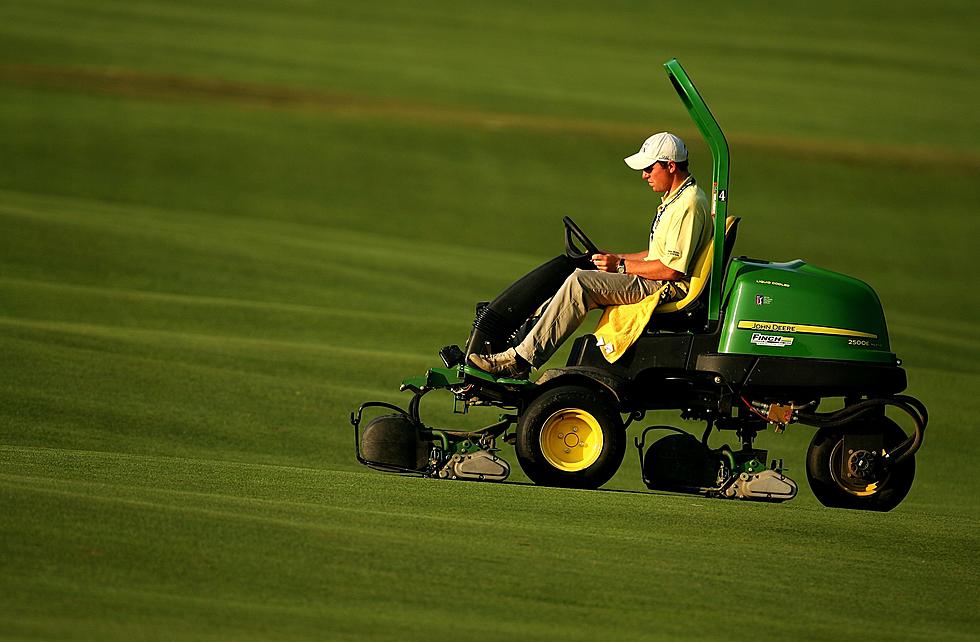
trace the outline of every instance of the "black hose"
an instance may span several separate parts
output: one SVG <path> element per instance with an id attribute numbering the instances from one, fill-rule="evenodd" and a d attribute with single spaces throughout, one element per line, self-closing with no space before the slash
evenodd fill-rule
<path id="1" fill-rule="evenodd" d="M 707 447 L 709 438 L 713 427 L 714 427 L 714 423 L 713 419 L 709 419 L 701 440 L 702 444 Z"/>
<path id="2" fill-rule="evenodd" d="M 640 437 L 634 437 L 634 445 L 638 448 L 642 448 L 645 444 L 645 438 L 647 433 L 653 430 L 667 430 L 686 435 L 690 434 L 683 430 L 669 425 L 653 425 L 655 426 L 650 426 L 643 430 Z"/>
<path id="3" fill-rule="evenodd" d="M 805 423 L 822 427 L 835 427 L 850 422 L 858 417 L 867 413 L 882 405 L 885 405 L 885 400 L 874 399 L 870 399 L 851 405 L 839 410 L 826 413 L 798 413 L 798 417 Z"/>
<path id="4" fill-rule="evenodd" d="M 895 399 L 902 401 L 911 405 L 918 411 L 924 425 L 928 424 L 928 411 L 925 405 L 919 400 L 907 395 L 896 395 Z"/>
<path id="5" fill-rule="evenodd" d="M 901 410 L 911 417 L 915 425 L 914 434 L 885 454 L 885 459 L 890 461 L 892 465 L 898 465 L 913 455 L 920 448 L 928 421 L 928 411 L 920 401 L 910 396 L 900 395 L 892 398 L 869 399 L 830 413 L 798 413 L 801 422 L 824 428 L 832 428 L 850 423 L 879 407 L 892 406 Z"/>
<path id="6" fill-rule="evenodd" d="M 893 459 L 893 465 L 899 464 L 917 451 L 921 445 L 924 436 L 924 432 L 928 419 L 928 414 L 923 404 L 911 397 L 902 396 L 895 405 L 913 417 L 916 427 L 914 434 L 885 455 L 885 459 L 891 459 L 898 453 L 898 457 Z"/>
<path id="7" fill-rule="evenodd" d="M 408 416 L 413 423 L 420 427 L 425 427 L 420 418 L 420 402 L 422 397 L 430 390 L 425 389 L 420 391 L 415 392 L 409 404 L 408 412 Z"/>

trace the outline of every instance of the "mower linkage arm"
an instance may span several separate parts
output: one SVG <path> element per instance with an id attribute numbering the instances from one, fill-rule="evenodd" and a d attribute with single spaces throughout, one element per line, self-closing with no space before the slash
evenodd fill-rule
<path id="1" fill-rule="evenodd" d="M 433 440 L 441 441 L 444 453 L 450 451 L 450 440 L 459 441 L 468 439 L 480 443 L 487 439 L 493 440 L 504 434 L 510 426 L 517 422 L 517 415 L 502 415 L 500 421 L 473 431 L 452 431 L 436 429 L 425 425 L 420 419 L 419 410 L 421 397 L 432 389 L 424 388 L 419 389 L 411 386 L 414 393 L 407 410 L 395 405 L 384 402 L 366 402 L 361 404 L 356 411 L 351 413 L 350 422 L 354 429 L 356 460 L 363 465 L 385 472 L 418 474 L 425 472 L 417 469 L 401 467 L 368 460 L 360 453 L 360 426 L 364 410 L 371 408 L 384 408 L 402 415 L 420 432 L 431 436 Z"/>

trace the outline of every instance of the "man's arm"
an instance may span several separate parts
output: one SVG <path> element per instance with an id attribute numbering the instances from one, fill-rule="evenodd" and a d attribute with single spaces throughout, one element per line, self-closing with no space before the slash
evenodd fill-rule
<path id="1" fill-rule="evenodd" d="M 617 255 L 623 259 L 632 260 L 641 260 L 645 259 L 648 255 L 648 250 L 638 252 L 630 253 L 621 253 Z"/>
<path id="2" fill-rule="evenodd" d="M 674 281 L 684 279 L 684 274 L 664 265 L 660 260 L 648 261 L 644 260 L 647 254 L 642 252 L 627 254 L 596 254 L 591 257 L 592 261 L 600 271 L 616 272 L 621 258 L 626 260 L 626 273 L 633 274 L 649 279 Z"/>

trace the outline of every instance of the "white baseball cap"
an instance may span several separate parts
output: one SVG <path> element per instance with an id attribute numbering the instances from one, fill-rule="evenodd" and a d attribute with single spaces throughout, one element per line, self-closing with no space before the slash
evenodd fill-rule
<path id="1" fill-rule="evenodd" d="M 670 161 L 679 162 L 687 160 L 688 156 L 687 148 L 682 140 L 674 135 L 666 132 L 662 132 L 653 135 L 646 139 L 638 152 L 624 159 L 625 163 L 634 170 L 642 170 L 659 161 Z"/>

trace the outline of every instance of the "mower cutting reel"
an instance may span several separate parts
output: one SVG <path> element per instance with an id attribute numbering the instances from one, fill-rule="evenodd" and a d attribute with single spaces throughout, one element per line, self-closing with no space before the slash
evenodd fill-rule
<path id="1" fill-rule="evenodd" d="M 382 402 L 363 403 L 352 416 L 358 462 L 381 470 L 434 478 L 491 481 L 506 480 L 511 468 L 500 456 L 499 442 L 513 444 L 520 468 L 537 484 L 573 488 L 599 488 L 616 474 L 625 456 L 628 426 L 643 419 L 648 411 L 676 410 L 684 421 L 703 423 L 701 438 L 673 426 L 649 426 L 634 440 L 645 485 L 652 490 L 764 502 L 784 502 L 797 496 L 798 484 L 788 476 L 782 460 L 755 446 L 755 438 L 766 429 L 781 433 L 794 423 L 817 428 L 806 455 L 806 476 L 815 497 L 827 507 L 880 511 L 893 510 L 910 491 L 928 418 L 924 404 L 904 394 L 907 376 L 891 349 L 884 314 L 875 291 L 864 282 L 798 261 L 780 262 L 732 256 L 740 218 L 729 217 L 728 148 L 723 133 L 679 62 L 672 60 L 665 64 L 670 81 L 712 150 L 712 240 L 693 260 L 687 297 L 656 308 L 648 328 L 611 364 L 592 334 L 576 339 L 564 367 L 548 369 L 536 381 L 496 378 L 467 364 L 468 355 L 500 352 L 520 343 L 535 320 L 534 316 L 575 270 L 595 269 L 589 258 L 599 247 L 568 217 L 563 218 L 565 251 L 524 275 L 491 301 L 479 303 L 465 348 L 449 345 L 438 351 L 444 365 L 404 381 L 401 390 L 413 393 L 407 410 Z M 418 415 L 421 397 L 435 390 L 451 393 L 456 413 L 486 406 L 503 410 L 497 422 L 471 432 L 428 427 Z M 733 432 L 737 446 L 712 447 L 708 440 L 714 432 Z M 906 414 L 914 425 L 908 434 L 884 413 L 888 407 Z M 360 428 L 364 411 L 382 412 Z M 648 435 L 669 432 L 647 445 Z"/>
<path id="2" fill-rule="evenodd" d="M 496 442 L 516 420 L 515 416 L 503 415 L 497 423 L 476 431 L 455 431 L 441 430 L 424 425 L 419 416 L 420 400 L 431 388 L 416 388 L 408 410 L 383 402 L 368 402 L 363 404 L 349 417 L 355 433 L 355 451 L 357 460 L 362 464 L 381 471 L 416 475 L 433 478 L 481 481 L 502 481 L 510 475 L 510 467 L 507 461 L 497 455 Z M 364 411 L 371 408 L 381 408 L 391 412 L 374 417 L 361 429 Z"/>
<path id="3" fill-rule="evenodd" d="M 767 452 L 746 446 L 742 450 L 734 451 L 726 445 L 716 449 L 708 448 L 706 436 L 703 442 L 690 434 L 670 426 L 650 426 L 634 441 L 639 454 L 644 483 L 651 489 L 700 494 L 711 497 L 774 502 L 785 501 L 797 496 L 797 484 L 783 473 L 781 460 L 774 460 L 770 468 L 766 467 Z M 646 434 L 654 430 L 669 430 L 674 433 L 656 441 L 644 452 Z"/>

